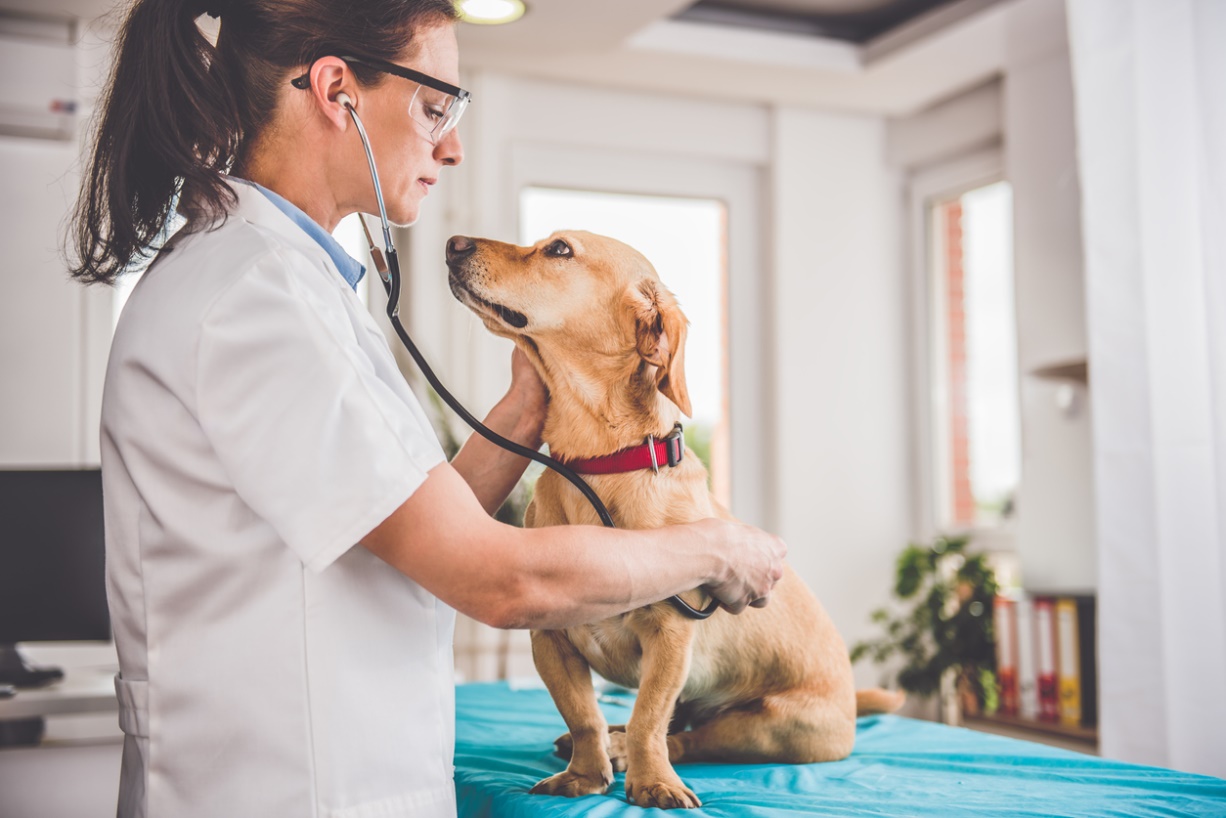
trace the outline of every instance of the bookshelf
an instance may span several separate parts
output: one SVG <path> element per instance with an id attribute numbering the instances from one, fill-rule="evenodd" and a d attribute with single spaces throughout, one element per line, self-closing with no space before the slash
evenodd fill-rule
<path id="1" fill-rule="evenodd" d="M 1028 374 L 1035 377 L 1049 380 L 1070 381 L 1082 384 L 1088 384 L 1088 364 L 1086 358 L 1075 358 L 1054 362 L 1031 369 Z"/>
<path id="2" fill-rule="evenodd" d="M 964 715 L 963 724 L 969 728 L 998 733 L 1096 754 L 1098 746 L 1098 732 L 1096 728 L 1079 726 L 1068 726 L 1058 723 L 1038 721 L 1019 717 L 996 714 L 988 715 Z"/>
<path id="3" fill-rule="evenodd" d="M 1083 752 L 1097 753 L 1098 741 L 1097 718 L 1097 661 L 1095 597 L 1092 592 L 1045 591 L 1016 589 L 999 592 L 993 603 L 993 619 L 996 648 L 999 709 L 991 713 L 964 712 L 962 721 L 968 727 L 1046 743 Z"/>

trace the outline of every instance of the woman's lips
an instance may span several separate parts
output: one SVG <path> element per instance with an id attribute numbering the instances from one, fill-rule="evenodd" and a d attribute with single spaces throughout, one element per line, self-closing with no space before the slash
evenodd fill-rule
<path id="1" fill-rule="evenodd" d="M 428 193 L 430 187 L 436 183 L 437 179 L 420 178 L 416 181 L 423 187 L 424 191 Z"/>

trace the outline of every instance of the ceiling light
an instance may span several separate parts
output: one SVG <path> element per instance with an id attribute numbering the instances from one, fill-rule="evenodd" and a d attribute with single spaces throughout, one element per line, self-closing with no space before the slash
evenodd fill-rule
<path id="1" fill-rule="evenodd" d="M 461 20 L 470 23 L 491 25 L 509 23 L 519 19 L 527 11 L 523 0 L 460 0 L 456 4 Z"/>

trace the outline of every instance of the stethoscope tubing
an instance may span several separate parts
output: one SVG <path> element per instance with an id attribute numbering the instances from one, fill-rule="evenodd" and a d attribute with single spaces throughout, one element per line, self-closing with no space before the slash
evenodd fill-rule
<path id="1" fill-rule="evenodd" d="M 473 430 L 492 443 L 510 452 L 530 459 L 555 471 L 577 488 L 593 507 L 605 527 L 616 528 L 609 512 L 597 494 L 583 478 L 560 461 L 505 438 L 487 427 L 467 410 L 444 386 L 411 338 L 399 318 L 400 272 L 397 253 L 391 237 L 383 195 L 375 161 L 365 129 L 352 104 L 347 99 L 344 104 L 356 127 L 365 151 L 377 200 L 385 247 L 383 255 L 386 269 L 378 271 L 388 298 L 386 313 L 399 338 L 430 385 L 450 408 Z M 716 599 L 704 610 L 695 609 L 677 595 L 667 600 L 686 616 L 700 620 L 706 619 L 718 609 L 719 603 Z M 372 251 L 378 251 L 371 242 Z"/>

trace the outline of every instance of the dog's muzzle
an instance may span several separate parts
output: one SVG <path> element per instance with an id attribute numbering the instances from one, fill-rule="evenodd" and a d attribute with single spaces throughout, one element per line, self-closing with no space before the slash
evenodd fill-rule
<path id="1" fill-rule="evenodd" d="M 454 297 L 461 302 L 472 307 L 478 307 L 493 312 L 504 322 L 515 329 L 523 329 L 528 323 L 527 316 L 506 306 L 489 301 L 476 294 L 467 283 L 464 259 L 453 265 L 449 260 L 449 274 L 448 279 L 449 287 Z"/>

